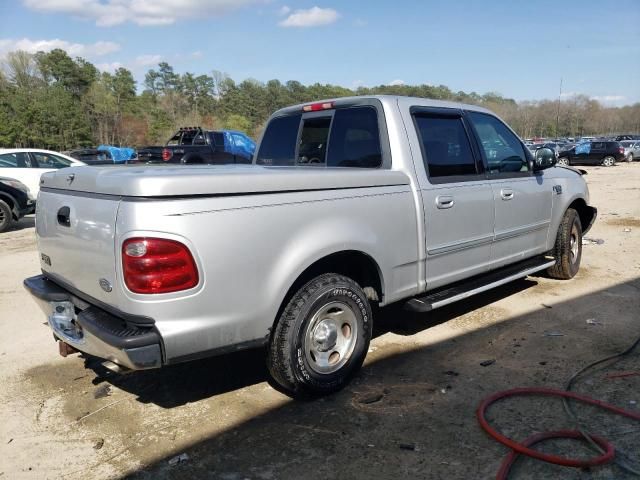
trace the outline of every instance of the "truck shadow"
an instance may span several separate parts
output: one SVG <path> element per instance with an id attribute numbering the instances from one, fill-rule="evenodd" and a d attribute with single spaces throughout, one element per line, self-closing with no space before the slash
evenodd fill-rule
<path id="1" fill-rule="evenodd" d="M 85 366 L 95 372 L 96 376 L 92 381 L 95 385 L 106 382 L 135 395 L 138 401 L 144 403 L 152 403 L 164 408 L 171 408 L 214 396 L 266 381 L 270 381 L 265 361 L 266 355 L 265 349 L 254 349 L 166 367 L 158 370 L 140 371 L 124 375 L 115 374 L 101 366 L 101 360 L 89 358 L 85 360 Z M 374 338 L 390 333 L 405 336 L 409 336 L 438 325 L 536 285 L 535 281 L 524 279 L 505 286 L 425 314 L 412 313 L 404 310 L 402 302 L 381 309 L 374 313 Z M 278 389 L 278 385 L 272 384 L 274 388 Z"/>
<path id="2" fill-rule="evenodd" d="M 292 401 L 270 394 L 267 401 L 255 389 L 232 402 L 243 400 L 251 404 L 243 418 L 222 428 L 213 414 L 199 418 L 198 424 L 211 433 L 183 437 L 181 443 L 167 443 L 163 453 L 148 453 L 156 443 L 138 447 L 135 458 L 143 467 L 122 477 L 142 480 L 208 478 L 320 479 L 335 478 L 364 478 L 378 480 L 390 478 L 461 479 L 492 478 L 507 450 L 489 438 L 476 424 L 475 410 L 480 400 L 495 391 L 522 386 L 553 386 L 559 389 L 572 373 L 592 361 L 626 348 L 640 333 L 638 321 L 640 278 L 580 296 L 556 301 L 488 326 L 476 325 L 430 345 L 395 344 L 392 339 L 372 354 L 362 372 L 342 391 L 329 397 L 307 402 Z M 557 399 L 519 398 L 492 407 L 490 420 L 512 438 L 523 439 L 533 432 L 572 427 Z M 394 330 L 405 336 L 427 329 L 535 285 L 535 281 L 525 280 L 428 315 L 410 315 L 394 306 L 381 312 L 378 335 Z M 578 382 L 575 389 L 596 398 L 623 406 L 634 405 L 640 386 L 640 376 L 610 381 L 601 369 Z M 595 432 L 612 438 L 617 447 L 630 454 L 638 465 L 639 424 L 614 415 L 596 415 L 587 407 L 576 407 Z M 612 464 L 589 471 L 579 471 L 525 459 L 519 461 L 518 478 L 631 478 Z M 261 360 L 255 352 L 200 363 L 199 374 L 233 366 L 226 389 L 264 380 L 265 373 L 247 363 Z M 209 385 L 218 381 L 189 375 L 187 383 L 168 370 L 160 378 L 182 402 L 216 392 Z M 556 454 L 589 457 L 594 453 L 574 442 L 565 445 L 560 442 L 548 447 Z M 640 366 L 640 350 L 615 367 L 621 371 L 637 371 Z M 145 398 L 169 407 L 168 392 L 149 396 Z M 186 462 L 171 466 L 169 459 L 186 452 Z M 194 381 L 195 391 L 181 398 L 180 389 Z M 599 323 L 584 322 L 595 317 Z"/>

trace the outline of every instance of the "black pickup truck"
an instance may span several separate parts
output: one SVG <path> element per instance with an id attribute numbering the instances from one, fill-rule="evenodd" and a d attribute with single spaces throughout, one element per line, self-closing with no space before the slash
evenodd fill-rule
<path id="1" fill-rule="evenodd" d="M 200 127 L 185 127 L 178 130 L 171 138 L 164 147 L 147 147 L 138 149 L 138 163 L 218 164 L 241 163 L 251 163 L 256 143 L 244 133 L 230 130 L 205 130 Z"/>

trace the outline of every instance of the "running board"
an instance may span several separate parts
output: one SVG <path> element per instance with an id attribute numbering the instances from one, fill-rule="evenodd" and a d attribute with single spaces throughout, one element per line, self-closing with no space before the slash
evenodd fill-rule
<path id="1" fill-rule="evenodd" d="M 435 309 L 505 284 L 553 266 L 557 261 L 551 256 L 542 256 L 529 259 L 483 274 L 458 282 L 452 286 L 445 287 L 412 299 L 405 303 L 405 309 L 417 312 L 427 312 Z"/>

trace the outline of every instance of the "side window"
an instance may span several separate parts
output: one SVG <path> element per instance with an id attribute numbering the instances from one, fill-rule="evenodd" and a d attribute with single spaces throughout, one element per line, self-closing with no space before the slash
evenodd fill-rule
<path id="1" fill-rule="evenodd" d="M 181 137 L 182 137 L 182 133 L 183 132 L 179 131 L 167 142 L 167 146 L 175 146 L 180 145 Z"/>
<path id="2" fill-rule="evenodd" d="M 593 142 L 591 148 L 593 150 L 604 150 L 606 144 L 603 142 Z"/>
<path id="3" fill-rule="evenodd" d="M 0 168 L 31 168 L 32 166 L 31 161 L 27 153 L 23 152 L 18 152 L 16 153 L 9 153 L 0 155 Z"/>
<path id="4" fill-rule="evenodd" d="M 296 165 L 295 159 L 296 145 L 301 115 L 292 115 L 288 116 L 278 117 L 270 121 L 264 134 L 256 160 L 256 164 L 265 165 L 288 166 Z"/>
<path id="5" fill-rule="evenodd" d="M 338 109 L 335 113 L 329 143 L 329 149 L 327 161 L 327 167 L 348 167 L 375 168 L 381 166 L 382 158 L 377 113 L 375 109 L 370 107 L 356 107 L 354 108 Z"/>
<path id="6" fill-rule="evenodd" d="M 38 164 L 39 168 L 56 169 L 64 168 L 70 166 L 71 162 L 65 159 L 58 156 L 52 154 L 48 154 L 37 152 L 33 152 L 32 154 L 35 158 Z"/>
<path id="7" fill-rule="evenodd" d="M 477 134 L 488 165 L 489 174 L 524 172 L 529 172 L 529 163 L 525 154 L 521 143 L 517 137 L 500 121 L 496 118 L 490 115 L 470 111 L 469 116 Z"/>
<path id="8" fill-rule="evenodd" d="M 466 132 L 461 117 L 445 117 L 415 114 L 415 121 L 420 139 L 423 147 L 425 167 L 430 177 L 446 177 L 472 175 L 477 175 L 477 168 Z"/>

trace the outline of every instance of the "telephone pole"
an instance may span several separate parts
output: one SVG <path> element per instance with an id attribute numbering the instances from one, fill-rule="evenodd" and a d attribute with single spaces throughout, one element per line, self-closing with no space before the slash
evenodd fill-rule
<path id="1" fill-rule="evenodd" d="M 557 108 L 556 124 L 555 133 L 556 139 L 558 138 L 559 124 L 560 110 L 560 106 L 562 91 L 562 84 L 563 80 L 561 76 L 560 80 L 559 95 L 558 97 Z"/>

